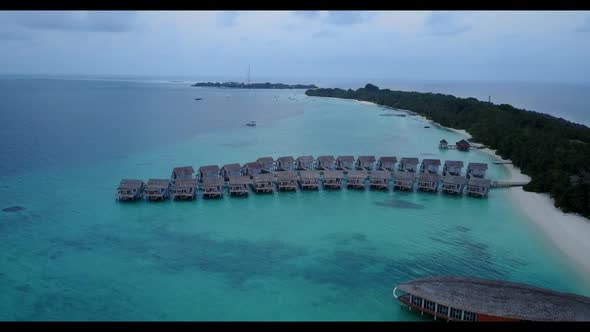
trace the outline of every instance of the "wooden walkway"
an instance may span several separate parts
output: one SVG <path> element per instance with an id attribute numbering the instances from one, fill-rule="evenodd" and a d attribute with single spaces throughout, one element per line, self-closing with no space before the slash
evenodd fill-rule
<path id="1" fill-rule="evenodd" d="M 526 182 L 522 181 L 523 182 L 515 181 L 492 181 L 490 187 L 493 188 L 503 188 L 512 187 L 523 186 L 529 183 L 530 182 Z"/>

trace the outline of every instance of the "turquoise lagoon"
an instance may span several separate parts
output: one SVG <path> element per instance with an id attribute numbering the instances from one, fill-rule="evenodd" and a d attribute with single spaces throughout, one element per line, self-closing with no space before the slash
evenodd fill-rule
<path id="1" fill-rule="evenodd" d="M 113 195 L 120 178 L 168 178 L 173 166 L 244 163 L 262 156 L 342 154 L 451 159 L 491 163 L 487 175 L 496 180 L 508 176 L 503 166 L 491 164 L 492 158 L 480 152 L 440 151 L 436 145 L 442 137 L 453 143 L 461 136 L 409 115 L 405 117 L 381 115 L 401 112 L 347 100 L 309 98 L 301 91 L 199 89 L 173 83 L 5 79 L 1 83 L 18 91 L 4 92 L 0 115 L 4 124 L 0 207 L 21 206 L 23 210 L 0 212 L 0 320 L 420 320 L 427 319 L 401 308 L 391 295 L 396 283 L 433 275 L 456 275 L 503 279 L 590 296 L 590 287 L 572 264 L 555 249 L 501 189 L 491 190 L 488 200 L 439 194 L 347 190 L 285 193 L 213 200 L 117 203 Z M 255 129 L 243 125 L 250 119 L 259 122 Z"/>

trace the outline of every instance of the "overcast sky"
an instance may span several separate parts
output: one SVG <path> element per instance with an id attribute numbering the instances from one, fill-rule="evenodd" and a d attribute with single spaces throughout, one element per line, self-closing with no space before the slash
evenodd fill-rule
<path id="1" fill-rule="evenodd" d="M 190 12 L 163 11 L 133 12 L 58 12 L 6 12 L 0 12 L 0 73 L 195 76 L 245 76 L 248 65 L 252 65 L 252 80 L 257 77 L 313 78 L 317 77 L 344 78 L 399 78 L 404 79 L 590 82 L 590 11 L 487 12 L 371 11 L 309 11 L 305 12 L 271 11 L 219 12 L 212 11 Z"/>

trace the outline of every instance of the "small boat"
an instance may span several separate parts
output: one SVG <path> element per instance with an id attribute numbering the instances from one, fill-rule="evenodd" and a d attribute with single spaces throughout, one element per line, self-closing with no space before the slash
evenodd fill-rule
<path id="1" fill-rule="evenodd" d="M 196 100 L 202 100 L 202 98 L 201 97 L 197 97 L 197 98 L 194 99 Z"/>
<path id="2" fill-rule="evenodd" d="M 430 128 L 430 126 L 424 126 L 424 128 Z"/>
<path id="3" fill-rule="evenodd" d="M 254 121 L 252 121 L 248 123 L 245 125 L 253 127 L 256 126 L 256 122 Z"/>

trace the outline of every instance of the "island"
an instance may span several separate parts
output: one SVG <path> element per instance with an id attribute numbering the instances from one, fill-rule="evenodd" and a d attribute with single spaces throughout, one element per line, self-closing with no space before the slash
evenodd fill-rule
<path id="1" fill-rule="evenodd" d="M 265 83 L 250 83 L 228 82 L 222 82 L 224 83 L 216 82 L 202 82 L 191 85 L 194 87 L 210 87 L 223 88 L 246 89 L 314 89 L 319 88 L 312 84 L 296 84 L 272 83 L 267 82 Z"/>
<path id="2" fill-rule="evenodd" d="M 590 128 L 585 126 L 546 114 L 516 108 L 506 104 L 499 105 L 473 98 L 461 98 L 445 94 L 396 91 L 381 88 L 368 83 L 365 87 L 354 90 L 333 89 L 329 88 L 310 89 L 305 92 L 306 96 L 330 97 L 359 100 L 393 108 L 414 112 L 443 126 L 466 131 L 472 136 L 471 140 L 488 146 L 504 159 L 509 159 L 525 174 L 531 176 L 531 181 L 524 187 L 525 191 L 548 193 L 556 206 L 564 212 L 574 212 L 590 219 Z"/>

